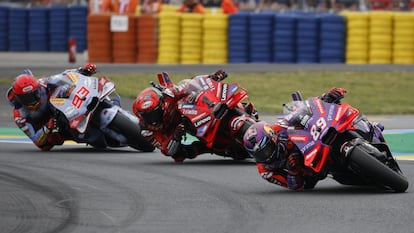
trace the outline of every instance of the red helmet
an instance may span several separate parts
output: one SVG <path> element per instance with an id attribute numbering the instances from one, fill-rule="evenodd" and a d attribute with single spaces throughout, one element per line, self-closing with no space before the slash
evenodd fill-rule
<path id="1" fill-rule="evenodd" d="M 26 74 L 22 74 L 15 78 L 12 89 L 15 95 L 21 104 L 25 106 L 30 108 L 35 109 L 39 106 L 40 102 L 39 83 L 37 79 L 31 75 Z"/>
<path id="2" fill-rule="evenodd" d="M 139 118 L 145 121 L 145 123 L 151 126 L 151 128 L 157 128 L 161 126 L 163 118 L 164 109 L 162 108 L 163 102 L 163 96 L 160 90 L 154 87 L 150 87 L 143 90 L 136 98 L 133 103 L 133 113 Z"/>

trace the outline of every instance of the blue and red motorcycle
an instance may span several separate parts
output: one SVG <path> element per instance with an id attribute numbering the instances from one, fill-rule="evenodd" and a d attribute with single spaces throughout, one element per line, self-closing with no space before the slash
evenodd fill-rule
<path id="1" fill-rule="evenodd" d="M 313 188 L 319 180 L 325 179 L 329 175 L 338 182 L 345 185 L 368 185 L 395 192 L 405 192 L 409 184 L 407 180 L 393 156 L 382 134 L 383 126 L 379 123 L 370 122 L 360 111 L 347 103 L 337 104 L 325 102 L 316 96 L 304 100 L 299 92 L 294 92 L 292 96 L 293 101 L 284 105 L 284 114 L 278 117 L 278 121 L 287 126 L 289 138 L 296 144 L 304 156 L 305 178 L 308 188 Z"/>

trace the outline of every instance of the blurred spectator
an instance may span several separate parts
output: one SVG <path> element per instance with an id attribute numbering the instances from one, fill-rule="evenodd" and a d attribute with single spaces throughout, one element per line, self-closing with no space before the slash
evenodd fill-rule
<path id="1" fill-rule="evenodd" d="M 221 0 L 202 0 L 201 2 L 204 7 L 208 8 L 212 7 L 216 7 L 219 8 L 221 3 Z"/>
<path id="2" fill-rule="evenodd" d="M 143 4 L 142 5 L 140 10 L 141 14 L 156 14 L 161 12 L 162 3 L 161 0 L 144 0 Z"/>
<path id="3" fill-rule="evenodd" d="M 222 8 L 224 14 L 231 14 L 238 13 L 238 9 L 236 5 L 234 4 L 232 0 L 222 0 L 221 4 L 221 8 Z"/>
<path id="4" fill-rule="evenodd" d="M 391 2 L 391 0 L 370 0 L 370 6 L 371 10 L 390 10 L 392 5 Z"/>
<path id="5" fill-rule="evenodd" d="M 206 12 L 206 11 L 202 3 L 199 2 L 199 0 L 183 0 L 183 2 L 181 6 L 177 11 L 179 12 L 188 13 L 194 13 L 205 14 Z"/>
<path id="6" fill-rule="evenodd" d="M 97 13 L 112 12 L 122 14 L 133 14 L 136 12 L 136 8 L 138 4 L 138 0 L 90 0 L 89 3 L 89 9 L 90 13 Z"/>
<path id="7" fill-rule="evenodd" d="M 277 10 L 288 10 L 292 5 L 292 0 L 261 0 L 259 3 L 259 7 L 258 7 L 260 11 Z"/>
<path id="8" fill-rule="evenodd" d="M 414 11 L 414 0 L 410 0 L 408 3 L 408 6 L 407 7 L 409 11 Z"/>
<path id="9" fill-rule="evenodd" d="M 239 1 L 235 2 L 238 7 L 240 11 L 257 11 L 259 6 L 260 0 L 237 0 Z"/>
<path id="10" fill-rule="evenodd" d="M 112 11 L 112 4 L 111 0 L 90 0 L 89 3 L 89 13 L 92 14 L 103 13 Z"/>
<path id="11" fill-rule="evenodd" d="M 115 0 L 114 2 L 113 0 L 113 5 L 112 12 L 118 13 L 121 14 L 134 14 L 138 5 L 138 0 Z"/>
<path id="12" fill-rule="evenodd" d="M 391 2 L 392 6 L 391 9 L 395 11 L 403 11 L 408 10 L 408 3 L 404 0 L 392 0 Z"/>
<path id="13" fill-rule="evenodd" d="M 333 5 L 334 10 L 337 11 L 347 10 L 354 11 L 358 10 L 358 0 L 334 0 Z"/>

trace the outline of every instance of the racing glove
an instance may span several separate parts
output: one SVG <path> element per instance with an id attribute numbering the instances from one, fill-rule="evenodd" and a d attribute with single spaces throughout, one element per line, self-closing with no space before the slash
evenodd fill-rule
<path id="1" fill-rule="evenodd" d="M 329 91 L 321 96 L 321 99 L 326 102 L 331 103 L 339 104 L 341 99 L 344 98 L 345 95 L 347 91 L 343 88 L 332 87 Z"/>
<path id="2" fill-rule="evenodd" d="M 51 132 L 55 129 L 57 129 L 57 123 L 56 119 L 52 118 L 50 119 L 49 120 L 43 128 L 43 132 L 47 134 L 50 132 Z"/>
<path id="3" fill-rule="evenodd" d="M 79 73 L 80 73 L 87 76 L 91 76 L 96 73 L 97 68 L 96 64 L 90 63 L 86 63 L 83 67 L 79 68 Z"/>
<path id="4" fill-rule="evenodd" d="M 212 79 L 219 82 L 223 80 L 228 76 L 226 72 L 222 69 L 219 70 L 213 74 L 211 74 L 210 73 L 209 78 L 213 78 Z"/>
<path id="5" fill-rule="evenodd" d="M 303 157 L 298 153 L 293 153 L 289 155 L 287 160 L 286 169 L 287 169 L 289 174 L 297 176 L 296 175 L 300 174 L 303 167 Z"/>

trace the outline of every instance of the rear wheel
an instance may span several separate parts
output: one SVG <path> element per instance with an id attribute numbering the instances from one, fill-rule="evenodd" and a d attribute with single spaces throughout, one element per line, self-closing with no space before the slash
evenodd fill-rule
<path id="1" fill-rule="evenodd" d="M 382 188 L 396 192 L 405 192 L 408 187 L 408 183 L 407 178 L 403 176 L 402 172 L 395 171 L 379 161 L 378 159 L 373 156 L 377 153 L 380 153 L 376 148 L 366 144 L 357 144 L 348 156 L 350 163 L 351 168 L 359 174 L 360 174 L 364 177 L 366 177 L 376 185 Z"/>
<path id="2" fill-rule="evenodd" d="M 146 152 L 150 152 L 154 151 L 155 148 L 141 135 L 141 129 L 139 125 L 132 121 L 126 116 L 121 112 L 118 112 L 113 120 L 109 125 L 108 127 L 117 132 L 123 135 L 127 138 L 128 142 L 128 145 L 133 148 L 139 150 Z"/>

